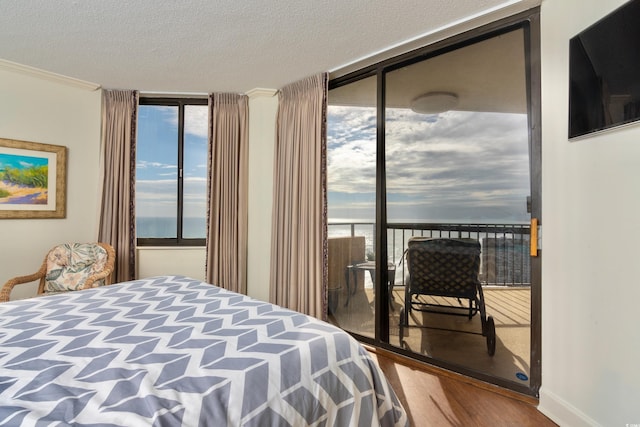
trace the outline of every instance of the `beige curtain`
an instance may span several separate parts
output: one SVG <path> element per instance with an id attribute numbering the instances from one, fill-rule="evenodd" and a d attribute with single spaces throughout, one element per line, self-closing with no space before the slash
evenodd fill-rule
<path id="1" fill-rule="evenodd" d="M 208 164 L 209 176 L 206 276 L 208 282 L 239 293 L 246 294 L 247 282 L 248 177 L 248 99 L 247 95 L 217 93 L 210 95 L 209 146 L 209 155 Z"/>
<path id="2" fill-rule="evenodd" d="M 102 158 L 101 167 L 102 185 L 98 240 L 112 245 L 116 253 L 116 262 L 113 278 L 114 282 L 133 280 L 135 276 L 135 209 L 134 205 L 135 183 L 135 151 L 138 92 L 123 90 L 103 90 L 102 105 Z"/>
<path id="3" fill-rule="evenodd" d="M 326 318 L 327 250 L 326 227 L 326 124 L 327 74 L 320 74 L 289 85 L 280 90 L 275 147 L 270 286 L 270 302 L 322 319 Z"/>

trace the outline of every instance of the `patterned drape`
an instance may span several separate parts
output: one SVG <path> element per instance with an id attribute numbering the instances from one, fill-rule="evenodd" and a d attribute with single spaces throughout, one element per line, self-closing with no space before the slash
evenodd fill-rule
<path id="1" fill-rule="evenodd" d="M 138 92 L 126 90 L 103 90 L 102 105 L 101 174 L 102 194 L 99 224 L 98 240 L 110 244 L 116 252 L 116 261 L 113 278 L 115 283 L 131 280 L 135 278 L 135 164 L 136 127 L 138 98 Z"/>
<path id="2" fill-rule="evenodd" d="M 248 97 L 244 95 L 224 93 L 210 94 L 209 147 L 208 170 L 207 250 L 206 261 L 206 278 L 208 282 L 239 293 L 246 294 L 247 288 L 248 181 Z"/>
<path id="3" fill-rule="evenodd" d="M 270 286 L 270 302 L 322 319 L 326 318 L 327 249 L 326 174 L 326 120 L 328 75 L 323 73 L 289 85 L 280 90 L 277 123 L 274 165 L 274 181 Z"/>

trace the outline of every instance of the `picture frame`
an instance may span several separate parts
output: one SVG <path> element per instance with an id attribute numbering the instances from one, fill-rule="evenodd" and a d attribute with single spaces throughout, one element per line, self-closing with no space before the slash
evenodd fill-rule
<path id="1" fill-rule="evenodd" d="M 63 146 L 24 141 L 0 138 L 0 219 L 59 218 L 66 218 L 66 172 L 67 148 Z"/>

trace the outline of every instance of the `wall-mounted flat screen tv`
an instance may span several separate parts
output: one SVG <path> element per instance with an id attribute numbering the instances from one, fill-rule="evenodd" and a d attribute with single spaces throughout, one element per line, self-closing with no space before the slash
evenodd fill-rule
<path id="1" fill-rule="evenodd" d="M 569 138 L 573 138 L 635 121 L 640 120 L 640 0 L 632 0 L 575 36 L 570 41 Z"/>

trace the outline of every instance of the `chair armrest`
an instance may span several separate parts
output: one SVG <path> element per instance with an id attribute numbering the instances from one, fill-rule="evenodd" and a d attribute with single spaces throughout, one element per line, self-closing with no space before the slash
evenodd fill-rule
<path id="1" fill-rule="evenodd" d="M 10 295 L 14 287 L 19 284 L 28 283 L 43 278 L 45 274 L 46 270 L 46 262 L 42 264 L 42 265 L 38 272 L 34 273 L 30 275 L 15 277 L 6 282 L 0 291 L 0 302 L 5 302 L 9 301 Z"/>
<path id="2" fill-rule="evenodd" d="M 93 287 L 94 283 L 99 280 L 105 278 L 105 285 L 111 284 L 110 277 L 114 269 L 111 268 L 107 268 L 102 271 L 96 274 L 89 276 L 83 285 L 77 289 L 80 290 L 89 289 Z"/>
<path id="3" fill-rule="evenodd" d="M 110 244 L 102 242 L 96 243 L 105 250 L 107 254 L 107 260 L 103 270 L 93 275 L 89 276 L 83 285 L 78 290 L 88 289 L 94 287 L 94 283 L 99 280 L 104 279 L 104 284 L 109 286 L 112 282 L 112 278 L 111 276 L 115 268 L 115 261 L 116 257 L 115 250 Z"/>

